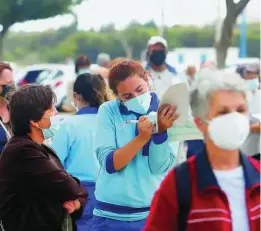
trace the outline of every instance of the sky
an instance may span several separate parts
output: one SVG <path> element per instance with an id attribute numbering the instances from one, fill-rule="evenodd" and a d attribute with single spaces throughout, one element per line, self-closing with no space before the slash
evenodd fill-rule
<path id="1" fill-rule="evenodd" d="M 158 24 L 161 24 L 161 9 L 164 8 L 164 25 L 171 26 L 177 24 L 187 25 L 186 24 L 202 26 L 213 22 L 218 17 L 218 1 L 220 2 L 220 14 L 224 17 L 226 11 L 225 4 L 225 0 L 91 0 L 87 0 L 74 9 L 78 16 L 79 22 L 79 29 L 87 30 L 91 28 L 98 30 L 103 25 L 114 23 L 117 29 L 121 29 L 125 27 L 133 20 L 143 23 L 153 20 Z M 43 31 L 49 29 L 57 29 L 62 26 L 69 25 L 73 19 L 70 15 L 65 16 L 57 16 L 51 19 L 31 21 L 23 23 L 16 23 L 10 30 L 17 31 Z M 246 10 L 246 16 L 248 21 L 260 21 L 260 0 L 250 0 Z"/>

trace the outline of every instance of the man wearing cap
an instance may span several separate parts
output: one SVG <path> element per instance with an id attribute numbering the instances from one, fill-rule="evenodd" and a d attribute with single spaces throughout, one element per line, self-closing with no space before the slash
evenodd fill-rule
<path id="1" fill-rule="evenodd" d="M 176 69 L 165 62 L 167 54 L 168 44 L 167 46 L 167 41 L 163 38 L 159 36 L 154 36 L 149 39 L 147 46 L 147 60 L 148 62 L 145 68 L 150 72 L 152 80 L 152 85 L 151 90 L 155 92 L 158 96 L 160 98 L 161 98 L 164 92 L 173 84 L 173 80 L 178 79 L 180 79 L 175 75 L 177 74 Z"/>

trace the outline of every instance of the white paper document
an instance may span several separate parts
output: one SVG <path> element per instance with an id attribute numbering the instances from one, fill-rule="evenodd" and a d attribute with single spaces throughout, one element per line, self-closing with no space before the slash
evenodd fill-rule
<path id="1" fill-rule="evenodd" d="M 186 83 L 180 82 L 173 85 L 164 93 L 160 102 L 160 107 L 167 104 L 175 105 L 177 107 L 176 112 L 179 116 L 179 118 L 175 121 L 175 125 L 181 126 L 186 124 L 187 120 L 188 120 L 189 106 L 189 91 L 187 86 Z"/>

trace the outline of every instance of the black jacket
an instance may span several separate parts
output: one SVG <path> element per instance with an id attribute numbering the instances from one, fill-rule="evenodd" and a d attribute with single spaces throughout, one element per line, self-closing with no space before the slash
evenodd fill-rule
<path id="1" fill-rule="evenodd" d="M 5 230 L 10 231 L 60 231 L 66 212 L 61 205 L 66 201 L 79 199 L 82 209 L 72 214 L 73 220 L 77 219 L 81 216 L 82 210 L 85 206 L 87 198 L 87 193 L 81 185 L 78 180 L 69 175 L 64 169 L 55 152 L 50 148 L 44 145 L 39 145 L 33 141 L 27 136 L 14 136 L 9 141 L 3 151 L 0 160 L 0 219 Z"/>

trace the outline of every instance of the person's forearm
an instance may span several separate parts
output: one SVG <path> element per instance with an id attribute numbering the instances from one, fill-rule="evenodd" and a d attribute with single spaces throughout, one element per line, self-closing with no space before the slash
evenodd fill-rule
<path id="1" fill-rule="evenodd" d="M 255 123 L 257 124 L 252 124 L 251 127 L 251 131 L 254 133 L 260 133 L 260 123 Z"/>
<path id="2" fill-rule="evenodd" d="M 113 159 L 114 167 L 115 171 L 118 171 L 125 167 L 136 155 L 144 146 L 144 145 L 148 142 L 141 137 L 142 136 L 137 136 L 137 137 L 133 139 L 133 140 L 123 147 L 114 152 Z"/>

